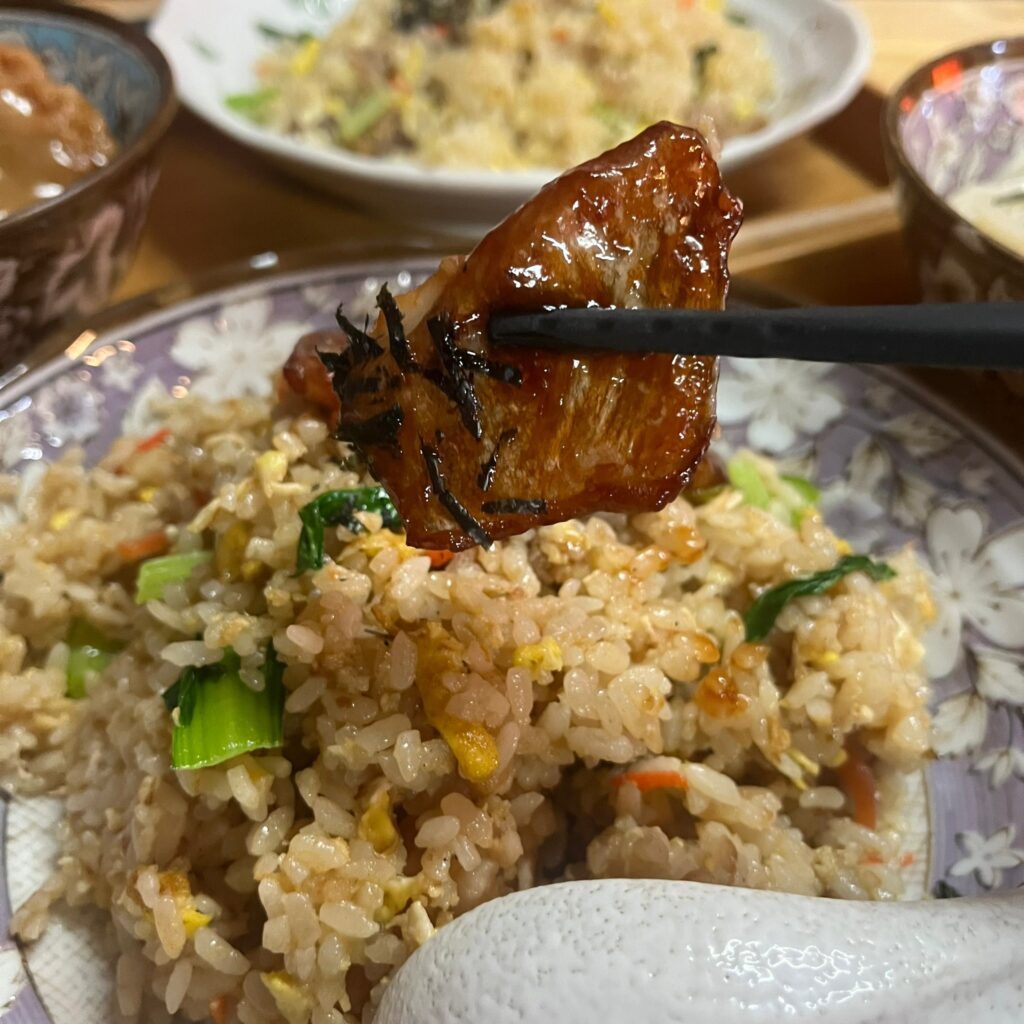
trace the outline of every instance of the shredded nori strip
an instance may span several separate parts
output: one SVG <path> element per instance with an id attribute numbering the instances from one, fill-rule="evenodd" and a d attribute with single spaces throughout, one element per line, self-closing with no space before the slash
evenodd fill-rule
<path id="1" fill-rule="evenodd" d="M 510 428 L 501 433 L 490 457 L 481 467 L 477 482 L 481 490 L 485 492 L 489 490 L 493 483 L 502 447 L 512 442 L 518 434 L 517 428 Z"/>
<path id="2" fill-rule="evenodd" d="M 400 406 L 396 405 L 381 413 L 362 421 L 349 422 L 341 421 L 335 434 L 337 439 L 361 446 L 384 445 L 391 445 L 397 442 L 397 434 L 404 420 L 404 412 Z"/>
<path id="3" fill-rule="evenodd" d="M 350 350 L 356 362 L 360 363 L 379 356 L 383 354 L 384 350 L 367 332 L 356 327 L 343 313 L 343 306 L 339 305 L 335 315 L 339 327 L 344 331 L 350 342 Z"/>
<path id="4" fill-rule="evenodd" d="M 482 506 L 483 511 L 489 514 L 517 514 L 530 515 L 544 513 L 547 507 L 544 499 L 505 498 L 484 502 Z"/>
<path id="5" fill-rule="evenodd" d="M 317 349 L 317 355 L 321 362 L 330 374 L 334 374 L 340 372 L 346 372 L 351 366 L 351 357 L 348 351 L 337 352 L 323 351 Z"/>
<path id="6" fill-rule="evenodd" d="M 436 384 L 457 407 L 464 425 L 475 440 L 480 441 L 483 432 L 480 420 L 480 408 L 471 373 L 464 360 L 465 352 L 456 345 L 452 336 L 451 323 L 447 319 L 431 318 L 426 325 L 442 365 L 442 375 L 427 374 L 427 379 Z"/>
<path id="7" fill-rule="evenodd" d="M 436 386 L 457 406 L 465 426 L 476 440 L 482 439 L 482 427 L 480 421 L 480 403 L 474 386 L 473 373 L 480 373 L 512 386 L 520 386 L 522 382 L 522 371 L 514 365 L 495 362 L 478 353 L 461 348 L 455 343 L 451 321 L 445 317 L 430 318 L 426 325 L 441 364 L 441 372 L 425 372 L 424 377 Z"/>
<path id="8" fill-rule="evenodd" d="M 384 317 L 388 333 L 391 353 L 402 372 L 417 372 L 419 368 L 405 334 L 402 314 L 397 305 L 386 284 L 383 284 L 377 296 L 376 302 Z"/>
<path id="9" fill-rule="evenodd" d="M 400 385 L 400 378 L 394 375 L 390 376 L 380 374 L 358 379 L 345 380 L 342 384 L 342 398 L 350 398 L 357 395 L 376 394 L 385 389 L 393 390 Z"/>
<path id="10" fill-rule="evenodd" d="M 441 466 L 440 459 L 437 449 L 421 442 L 421 453 L 425 463 L 431 484 L 441 504 L 452 516 L 455 521 L 474 542 L 486 548 L 490 548 L 494 540 L 457 497 L 448 490 Z"/>

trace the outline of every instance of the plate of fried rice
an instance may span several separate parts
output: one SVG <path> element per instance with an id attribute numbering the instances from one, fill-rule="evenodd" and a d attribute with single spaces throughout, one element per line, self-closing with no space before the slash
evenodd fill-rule
<path id="1" fill-rule="evenodd" d="M 1024 609 L 1024 473 L 1010 452 L 939 400 L 888 369 L 723 359 L 714 453 L 725 479 L 689 490 L 658 513 L 590 516 L 455 554 L 413 549 L 362 462 L 319 414 L 278 391 L 279 368 L 301 333 L 328 325 L 339 300 L 360 320 L 385 281 L 397 294 L 424 279 L 434 262 L 412 257 L 374 265 L 335 265 L 259 278 L 153 310 L 81 340 L 0 390 L 0 761 L 3 868 L 0 874 L 0 1017 L 15 1024 L 206 1021 L 216 1024 L 369 1024 L 394 969 L 452 919 L 488 900 L 558 880 L 653 877 L 858 900 L 948 897 L 998 891 L 1024 882 L 1024 676 L 1019 625 Z M 317 501 L 341 493 L 345 512 L 324 523 Z"/>
<path id="2" fill-rule="evenodd" d="M 692 0 L 669 4 L 640 0 L 364 0 L 299 4 L 283 0 L 166 0 L 151 30 L 172 65 L 183 102 L 216 127 L 304 177 L 384 216 L 473 234 L 497 222 L 559 172 L 661 120 L 716 127 L 723 143 L 722 166 L 727 172 L 832 116 L 852 98 L 865 77 L 871 48 L 866 28 L 855 10 L 835 0 Z"/>

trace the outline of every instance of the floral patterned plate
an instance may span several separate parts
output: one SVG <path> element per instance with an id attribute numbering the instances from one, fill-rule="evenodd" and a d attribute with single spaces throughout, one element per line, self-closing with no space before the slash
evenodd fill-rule
<path id="1" fill-rule="evenodd" d="M 820 482 L 828 520 L 861 551 L 882 552 L 911 541 L 934 569 L 939 614 L 926 648 L 934 685 L 936 760 L 928 767 L 922 805 L 928 808 L 921 885 L 935 895 L 976 894 L 1024 883 L 1024 483 L 1024 467 L 994 439 L 938 398 L 890 370 L 844 366 L 725 360 L 718 404 L 725 450 L 745 444 L 779 458 Z M 83 333 L 63 354 L 0 386 L 0 464 L 21 475 L 26 493 L 43 466 L 77 443 L 96 459 L 119 432 L 147 432 L 152 396 L 269 394 L 271 377 L 301 332 L 329 324 L 340 300 L 358 320 L 384 279 L 401 290 L 421 279 L 435 261 L 419 256 L 375 264 L 326 266 L 313 271 L 262 277 L 151 312 L 115 329 Z M 100 1024 L 109 1019 L 109 961 L 89 919 L 69 918 L 24 952 L 6 938 L 10 912 L 47 876 L 59 806 L 52 800 L 0 802 L 0 1017 L 8 1024 Z M 6 507 L 0 517 L 14 516 L 18 509 Z"/>

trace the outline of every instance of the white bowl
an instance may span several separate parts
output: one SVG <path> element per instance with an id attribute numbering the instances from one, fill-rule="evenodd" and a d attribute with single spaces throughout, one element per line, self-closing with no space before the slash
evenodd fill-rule
<path id="1" fill-rule="evenodd" d="M 512 172 L 426 168 L 409 161 L 359 156 L 338 148 L 321 148 L 260 127 L 225 107 L 224 97 L 255 88 L 254 62 L 269 44 L 258 27 L 262 22 L 287 31 L 322 32 L 352 6 L 352 0 L 166 0 L 150 31 L 173 67 L 181 99 L 194 112 L 235 139 L 267 156 L 294 174 L 374 212 L 413 225 L 473 236 L 492 226 L 558 174 L 560 169 Z M 864 23 L 851 5 L 833 0 L 730 0 L 729 7 L 764 33 L 779 69 L 781 89 L 764 128 L 726 140 L 721 162 L 727 173 L 828 118 L 850 101 L 864 80 L 870 57 L 870 39 Z"/>

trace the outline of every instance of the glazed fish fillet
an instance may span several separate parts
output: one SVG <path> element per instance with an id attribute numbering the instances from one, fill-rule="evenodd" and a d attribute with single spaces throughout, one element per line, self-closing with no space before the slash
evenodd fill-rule
<path id="1" fill-rule="evenodd" d="M 337 416 L 337 436 L 359 449 L 405 519 L 409 543 L 419 547 L 461 549 L 596 511 L 633 512 L 659 509 L 686 485 L 708 446 L 715 423 L 716 360 L 712 357 L 539 351 L 496 347 L 488 337 L 490 313 L 584 306 L 722 309 L 728 288 L 727 252 L 741 222 L 741 205 L 726 189 L 705 140 L 693 129 L 662 123 L 550 183 L 484 239 L 468 257 L 450 257 L 418 289 L 400 297 L 381 289 L 377 324 L 362 330 L 339 313 L 343 336 L 316 335 L 302 341 L 284 371 L 289 385 Z"/>

